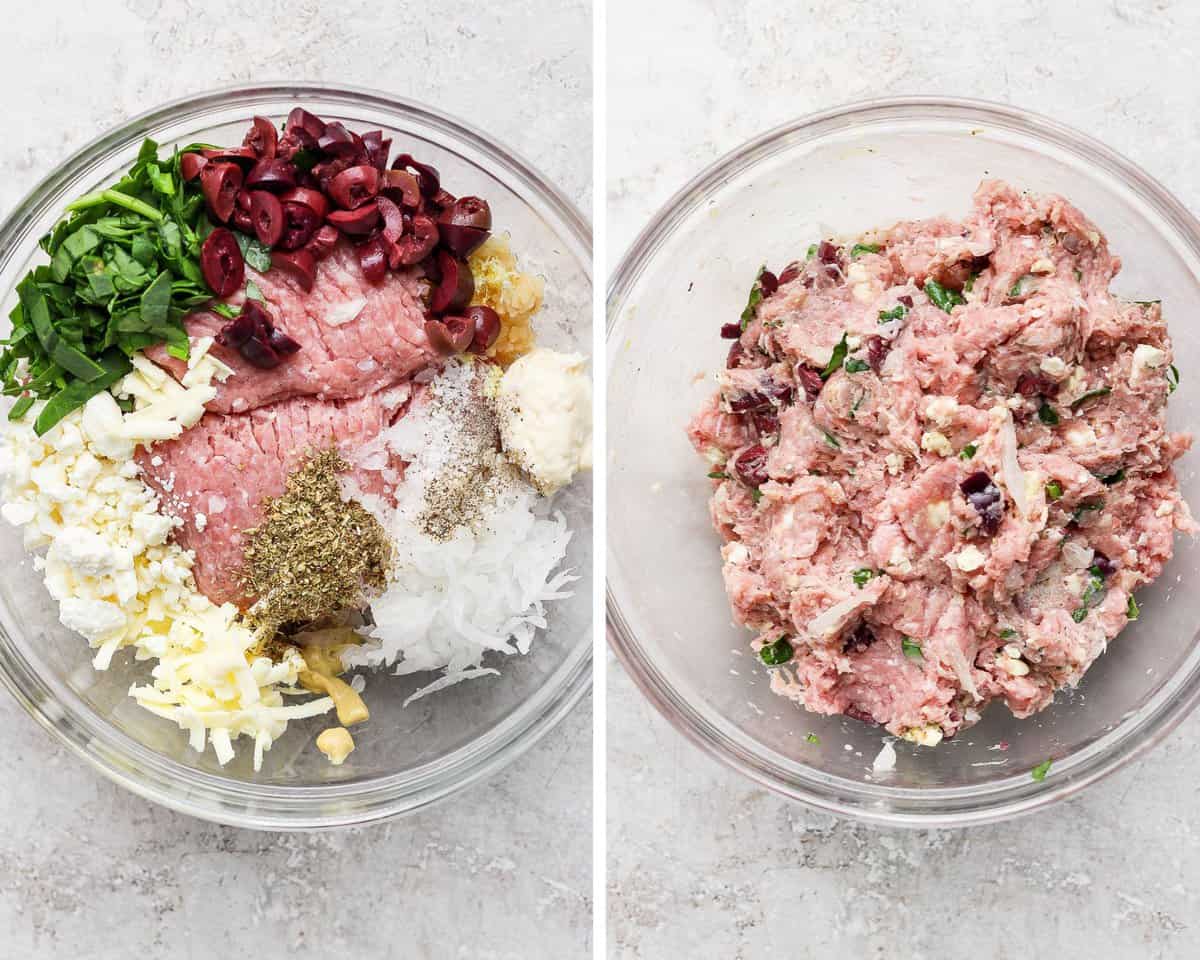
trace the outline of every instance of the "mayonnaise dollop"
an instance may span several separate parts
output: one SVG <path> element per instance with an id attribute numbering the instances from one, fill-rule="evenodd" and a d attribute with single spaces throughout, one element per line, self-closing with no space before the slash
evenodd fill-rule
<path id="1" fill-rule="evenodd" d="M 517 359 L 504 373 L 497 388 L 501 438 L 505 454 L 524 471 L 542 494 L 548 496 L 570 483 L 575 473 L 592 467 L 592 390 L 583 355 L 538 348 Z"/>

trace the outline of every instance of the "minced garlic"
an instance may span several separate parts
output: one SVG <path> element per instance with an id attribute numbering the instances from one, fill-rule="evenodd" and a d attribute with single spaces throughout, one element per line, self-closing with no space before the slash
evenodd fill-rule
<path id="1" fill-rule="evenodd" d="M 540 277 L 520 272 L 507 236 L 493 235 L 468 257 L 475 285 L 472 305 L 488 305 L 500 315 L 501 331 L 497 340 L 487 351 L 487 356 L 506 367 L 519 357 L 531 351 L 536 343 L 531 320 L 543 303 L 544 283 Z"/>

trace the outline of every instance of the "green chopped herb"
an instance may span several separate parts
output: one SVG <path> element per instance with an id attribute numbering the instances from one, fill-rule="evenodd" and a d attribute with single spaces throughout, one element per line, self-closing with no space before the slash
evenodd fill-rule
<path id="1" fill-rule="evenodd" d="M 23 418 L 35 401 L 33 397 L 27 394 L 19 399 L 8 412 L 8 419 L 11 421 L 17 421 Z"/>
<path id="2" fill-rule="evenodd" d="M 851 408 L 849 416 L 853 420 L 857 411 L 866 397 L 868 392 L 864 389 L 855 400 Z"/>
<path id="3" fill-rule="evenodd" d="M 924 659 L 921 645 L 917 641 L 910 637 L 904 636 L 901 641 L 902 651 L 905 656 L 911 660 L 920 661 Z"/>
<path id="4" fill-rule="evenodd" d="M 903 304 L 899 304 L 889 311 L 879 311 L 878 316 L 878 322 L 883 323 L 894 320 L 900 319 L 907 313 L 907 309 Z"/>
<path id="5" fill-rule="evenodd" d="M 806 259 L 811 260 L 817 253 L 819 244 L 813 243 L 808 246 L 806 253 Z"/>
<path id="6" fill-rule="evenodd" d="M 837 437 L 828 431 L 823 431 L 824 438 L 827 444 L 835 448 L 840 449 L 841 445 Z"/>
<path id="7" fill-rule="evenodd" d="M 1036 287 L 1036 279 L 1033 275 L 1026 274 L 1017 279 L 1008 292 L 1008 298 L 1018 298 L 1026 296 L 1031 293 Z"/>
<path id="8" fill-rule="evenodd" d="M 978 449 L 977 445 L 973 443 L 967 443 L 960 452 L 959 458 L 963 460 L 969 460 L 973 458 Z"/>
<path id="9" fill-rule="evenodd" d="M 39 241 L 50 262 L 31 269 L 16 286 L 18 302 L 11 315 L 12 333 L 1 345 L 0 364 L 4 394 L 47 401 L 34 426 L 39 435 L 122 375 L 113 372 L 127 367 L 127 356 L 154 344 L 166 343 L 172 355 L 187 358 L 189 341 L 181 319 L 213 298 L 199 265 L 200 244 L 210 228 L 199 182 L 185 182 L 180 174 L 178 150 L 162 160 L 157 143 L 147 138 L 127 173 L 112 186 L 80 197 L 65 207 L 66 214 Z"/>
<path id="10" fill-rule="evenodd" d="M 1051 768 L 1053 761 L 1048 759 L 1034 767 L 1031 773 L 1032 779 L 1037 782 L 1041 782 L 1045 780 L 1047 774 Z"/>
<path id="11" fill-rule="evenodd" d="M 1123 468 L 1120 468 L 1115 473 L 1099 478 L 1101 483 L 1107 486 L 1111 486 L 1125 479 L 1125 472 Z"/>
<path id="12" fill-rule="evenodd" d="M 1078 505 L 1072 515 L 1072 522 L 1078 523 L 1084 513 L 1099 511 L 1104 507 L 1104 501 L 1102 500 L 1097 502 Z"/>
<path id="13" fill-rule="evenodd" d="M 1017 638 L 1017 630 L 1010 628 L 1004 628 L 999 633 L 1000 638 L 1006 640 Z"/>
<path id="14" fill-rule="evenodd" d="M 763 494 L 759 488 L 755 487 L 750 490 L 751 497 L 754 504 L 757 505 L 762 498 Z"/>
<path id="15" fill-rule="evenodd" d="M 234 234 L 247 265 L 261 274 L 271 269 L 271 254 L 270 249 L 255 238 L 236 230 Z M 761 290 L 759 299 L 761 300 Z"/>
<path id="16" fill-rule="evenodd" d="M 1179 369 L 1172 363 L 1169 368 L 1169 373 L 1167 377 L 1169 386 L 1168 393 L 1172 395 L 1178 387 L 1180 378 Z"/>
<path id="17" fill-rule="evenodd" d="M 850 259 L 855 259 L 864 254 L 871 253 L 871 254 L 878 253 L 882 247 L 876 244 L 869 244 L 855 243 L 851 249 L 850 254 Z"/>
<path id="18" fill-rule="evenodd" d="M 1056 410 L 1047 401 L 1043 401 L 1038 410 L 1038 416 L 1040 421 L 1047 425 L 1053 426 L 1060 424 L 1060 418 Z"/>
<path id="19" fill-rule="evenodd" d="M 1045 491 L 1049 500 L 1054 501 L 1061 499 L 1063 492 L 1061 484 L 1057 480 L 1052 480 L 1045 485 Z"/>
<path id="20" fill-rule="evenodd" d="M 973 292 L 974 283 L 981 274 L 978 272 L 972 272 L 964 285 L 963 290 L 964 293 L 968 293 Z"/>
<path id="21" fill-rule="evenodd" d="M 866 567 L 855 569 L 852 573 L 852 577 L 853 581 L 860 589 L 871 579 L 876 575 L 876 571 Z"/>
<path id="22" fill-rule="evenodd" d="M 1088 391 L 1071 402 L 1070 406 L 1072 410 L 1076 410 L 1083 405 L 1093 400 L 1109 395 L 1112 391 L 1110 387 L 1103 387 Z"/>
<path id="23" fill-rule="evenodd" d="M 870 370 L 869 364 L 857 358 L 850 358 L 844 361 L 844 368 L 847 373 L 858 373 Z"/>
<path id="24" fill-rule="evenodd" d="M 728 479 L 729 475 L 723 471 L 714 471 L 707 474 L 708 478 L 713 479 Z"/>
<path id="25" fill-rule="evenodd" d="M 778 666 L 791 660 L 794 652 L 791 644 L 785 635 L 771 643 L 766 644 L 759 650 L 759 656 L 763 663 L 769 666 Z"/>
<path id="26" fill-rule="evenodd" d="M 820 738 L 816 734 L 809 732 L 805 738 L 808 743 L 816 745 L 820 745 Z"/>
<path id="27" fill-rule="evenodd" d="M 848 351 L 847 334 L 844 332 L 839 342 L 835 345 L 829 361 L 820 374 L 821 380 L 826 380 L 842 366 Z"/>
<path id="28" fill-rule="evenodd" d="M 1087 617 L 1088 611 L 1087 607 L 1081 606 L 1072 611 L 1072 618 L 1076 623 L 1080 623 Z"/>
<path id="29" fill-rule="evenodd" d="M 959 293 L 945 287 L 932 279 L 928 279 L 924 286 L 924 291 L 931 302 L 946 313 L 950 313 L 954 306 L 964 304 L 965 300 Z"/>
<path id="30" fill-rule="evenodd" d="M 1126 611 L 1128 620 L 1138 620 L 1140 613 L 1140 609 L 1132 593 L 1128 598 Z"/>

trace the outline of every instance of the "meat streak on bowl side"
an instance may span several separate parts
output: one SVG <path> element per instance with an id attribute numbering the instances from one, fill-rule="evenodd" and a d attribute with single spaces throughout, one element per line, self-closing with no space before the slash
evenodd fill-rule
<path id="1" fill-rule="evenodd" d="M 713 463 L 712 522 L 723 537 L 724 581 L 737 620 L 755 631 L 775 690 L 822 714 L 844 713 L 929 745 L 975 722 L 988 701 L 1001 698 L 1018 718 L 1044 708 L 1063 685 L 1072 685 L 1137 612 L 1134 590 L 1158 577 L 1172 553 L 1174 531 L 1197 531 L 1170 464 L 1190 447 L 1191 437 L 1165 431 L 1166 398 L 1176 382 L 1169 339 L 1158 303 L 1121 301 L 1108 288 L 1120 265 L 1096 227 L 1061 197 L 1033 197 L 994 180 L 981 185 L 968 219 L 904 222 L 851 249 L 823 241 L 778 276 L 762 273 L 743 323 L 721 331 L 734 340 L 720 388 L 688 428 L 695 447 Z"/>

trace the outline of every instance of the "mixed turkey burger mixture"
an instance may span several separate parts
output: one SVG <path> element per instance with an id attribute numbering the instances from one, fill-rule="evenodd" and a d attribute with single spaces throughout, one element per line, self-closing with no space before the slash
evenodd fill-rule
<path id="1" fill-rule="evenodd" d="M 977 721 L 985 704 L 1000 698 L 1018 718 L 1045 708 L 1058 688 L 1074 684 L 1139 610 L 1134 592 L 1159 576 L 1172 554 L 1174 532 L 1197 532 L 1171 466 L 1192 440 L 1165 430 L 1166 401 L 1179 381 L 1159 303 L 1122 301 L 1108 289 L 1121 264 L 1096 226 L 1061 196 L 1032 196 L 1001 181 L 983 182 L 967 218 L 902 222 L 845 246 L 823 240 L 777 275 L 761 270 L 740 321 L 722 329 L 732 346 L 716 393 L 688 428 L 694 447 L 711 463 L 711 517 L 722 538 L 723 575 L 735 618 L 758 634 L 753 645 L 772 672 L 772 689 L 820 714 L 843 714 L 932 746 Z"/>
<path id="2" fill-rule="evenodd" d="M 551 602 L 569 595 L 570 571 L 560 569 L 571 534 L 550 499 L 590 462 L 590 387 L 583 357 L 536 348 L 532 319 L 542 304 L 543 280 L 520 270 L 505 235 L 495 235 L 487 200 L 448 193 L 434 168 L 392 148 L 380 131 L 355 132 L 297 107 L 282 128 L 257 116 L 240 147 L 189 144 L 165 155 L 149 140 L 122 180 L 78 199 L 40 243 L 49 260 L 22 279 L 0 363 L 5 395 L 12 398 L 0 453 L 1 515 L 20 529 L 66 625 L 87 637 L 101 671 L 124 649 L 156 664 L 130 692 L 140 705 L 187 730 L 192 746 L 228 761 L 240 736 L 253 740 L 255 769 L 291 720 L 335 712 L 337 721 L 315 743 L 336 764 L 355 748 L 348 728 L 368 720 L 363 677 L 341 678 L 350 666 L 432 674 L 409 700 L 459 681 L 498 673 L 483 657 L 527 653 Z"/>

